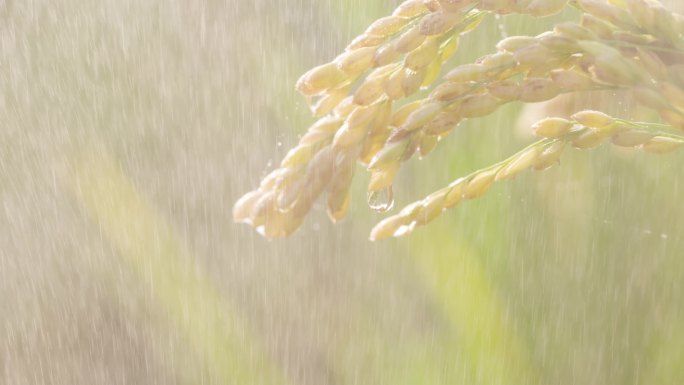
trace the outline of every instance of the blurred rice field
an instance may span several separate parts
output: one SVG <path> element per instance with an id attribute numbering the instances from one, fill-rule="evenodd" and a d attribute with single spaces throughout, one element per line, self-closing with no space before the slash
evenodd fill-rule
<path id="1" fill-rule="evenodd" d="M 317 207 L 299 232 L 289 239 L 267 242 L 246 226 L 232 224 L 231 205 L 282 158 L 312 121 L 304 100 L 294 93 L 293 84 L 306 69 L 329 60 L 373 20 L 390 12 L 398 1 L 314 0 L 250 1 L 0 0 L 0 384 L 303 384 L 678 384 L 684 381 L 684 227 L 682 152 L 658 157 L 606 147 L 567 154 L 560 167 L 497 185 L 489 195 L 451 211 L 404 240 L 369 243 L 367 234 L 381 216 L 370 211 L 364 199 L 365 175 L 356 181 L 351 217 L 338 225 L 329 224 L 323 207 Z M 522 106 L 511 105 L 489 118 L 470 121 L 441 143 L 434 154 L 405 168 L 395 189 L 400 208 L 464 174 L 511 155 L 531 139 L 528 128 L 517 122 Z M 512 16 L 487 19 L 478 31 L 464 38 L 456 62 L 466 62 L 490 51 L 503 35 L 542 33 L 556 20 L 575 17 L 571 10 L 550 20 Z M 603 94 L 591 101 L 618 115 L 636 111 L 616 95 Z"/>

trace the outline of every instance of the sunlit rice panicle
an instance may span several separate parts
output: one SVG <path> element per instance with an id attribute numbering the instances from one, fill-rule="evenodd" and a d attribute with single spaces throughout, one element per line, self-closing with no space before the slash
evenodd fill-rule
<path id="1" fill-rule="evenodd" d="M 433 193 L 421 200 L 408 205 L 397 214 L 383 220 L 371 230 L 370 240 L 378 240 L 407 235 L 417 227 L 429 223 L 447 209 L 457 205 L 464 200 L 475 199 L 485 194 L 496 181 L 512 179 L 527 169 L 544 170 L 556 165 L 565 148 L 572 147 L 579 149 L 591 148 L 608 141 L 616 146 L 636 148 L 648 153 L 661 154 L 671 152 L 684 147 L 684 136 L 665 131 L 654 131 L 651 124 L 617 119 L 596 111 L 581 111 L 574 115 L 572 120 L 557 118 L 547 118 L 534 125 L 535 133 L 544 138 L 503 161 L 456 180 L 448 186 Z"/>
<path id="2" fill-rule="evenodd" d="M 425 134 L 443 137 L 462 120 L 492 114 L 500 105 L 513 101 L 532 103 L 549 100 L 562 93 L 615 88 L 641 88 L 641 95 L 648 96 L 650 102 L 646 105 L 656 108 L 671 125 L 682 127 L 681 108 L 677 109 L 674 104 L 682 105 L 681 85 L 671 87 L 669 83 L 661 80 L 668 71 L 667 66 L 658 54 L 658 46 L 651 47 L 647 44 L 631 49 L 616 49 L 600 41 L 593 31 L 584 25 L 586 20 L 594 18 L 594 26 L 617 28 L 590 14 L 584 14 L 583 24 L 566 22 L 558 25 L 554 30 L 535 36 L 515 36 L 504 39 L 497 46 L 499 52 L 481 58 L 475 63 L 461 65 L 451 70 L 443 77 L 443 81 L 404 121 L 397 129 L 418 136 Z M 378 155 L 387 166 L 396 167 L 396 163 L 409 159 L 416 149 L 409 144 L 402 153 L 397 153 L 395 145 Z M 621 13 L 622 24 L 635 28 L 633 24 L 627 24 L 628 18 Z M 413 140 L 409 135 L 403 135 L 402 140 L 408 144 Z M 369 188 L 385 188 L 384 184 L 372 184 Z M 383 172 L 371 162 L 371 171 Z M 665 88 L 671 95 L 667 98 L 661 96 Z M 394 156 L 394 164 L 387 161 L 390 155 Z"/>
<path id="3" fill-rule="evenodd" d="M 349 192 L 357 162 L 366 166 L 371 175 L 368 186 L 369 206 L 381 212 L 392 207 L 392 184 L 403 163 L 417 154 L 427 156 L 441 140 L 463 121 L 491 115 L 501 106 L 510 102 L 533 103 L 551 100 L 561 94 L 578 94 L 598 90 L 622 90 L 630 92 L 642 106 L 655 110 L 667 124 L 639 123 L 614 118 L 599 111 L 581 111 L 567 119 L 547 117 L 533 126 L 533 131 L 543 139 L 505 161 L 462 178 L 385 220 L 373 230 L 372 240 L 409 233 L 414 227 L 428 223 L 445 209 L 482 195 L 497 181 L 510 179 L 529 168 L 540 170 L 553 166 L 567 146 L 588 149 L 608 141 L 617 146 L 639 148 L 646 152 L 665 153 L 680 147 L 683 139 L 660 128 L 684 130 L 684 18 L 651 0 L 407 0 L 390 15 L 377 20 L 349 44 L 340 56 L 305 73 L 297 82 L 296 89 L 309 100 L 313 116 L 319 118 L 275 170 L 265 177 L 258 188 L 242 197 L 234 207 L 234 220 L 251 224 L 267 237 L 284 237 L 295 231 L 320 195 L 327 192 L 327 212 L 333 221 L 344 219 L 350 203 Z M 536 36 L 510 36 L 499 41 L 494 52 L 472 62 L 445 69 L 444 64 L 457 52 L 461 36 L 475 28 L 487 13 L 520 13 L 538 17 L 559 13 L 569 3 L 580 11 L 579 22 L 565 21 Z M 434 85 L 427 96 L 406 104 L 405 99 Z"/>
<path id="4" fill-rule="evenodd" d="M 345 217 L 349 204 L 349 190 L 357 161 L 368 163 L 389 137 L 393 103 L 408 96 L 429 85 L 438 77 L 442 66 L 457 51 L 459 35 L 474 27 L 482 15 L 470 9 L 448 10 L 420 1 L 407 1 L 398 7 L 392 15 L 376 20 L 364 33 L 353 40 L 344 52 L 331 62 L 317 66 L 302 76 L 297 82 L 296 89 L 310 101 L 313 115 L 320 118 L 301 139 L 299 144 L 288 153 L 279 168 L 267 176 L 258 189 L 246 195 L 235 204 L 233 219 L 253 225 L 267 237 L 287 236 L 296 228 L 321 193 L 328 191 L 328 214 L 335 222 Z M 423 145 L 425 153 L 432 140 L 427 139 Z M 285 226 L 285 222 L 295 224 Z"/>

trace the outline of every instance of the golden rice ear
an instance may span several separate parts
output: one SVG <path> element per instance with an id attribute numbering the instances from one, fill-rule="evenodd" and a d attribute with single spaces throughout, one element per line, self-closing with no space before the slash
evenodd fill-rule
<path id="1" fill-rule="evenodd" d="M 435 149 L 438 143 L 439 139 L 437 136 L 431 135 L 423 135 L 420 140 L 419 147 L 420 156 L 425 157 Z"/>
<path id="2" fill-rule="evenodd" d="M 569 55 L 576 54 L 582 52 L 576 40 L 571 38 L 566 37 L 557 35 L 552 33 L 546 33 L 538 37 L 540 44 L 551 51 L 558 54 Z"/>
<path id="3" fill-rule="evenodd" d="M 662 93 L 663 97 L 667 99 L 673 107 L 680 111 L 684 111 L 684 90 L 672 83 L 663 81 L 665 82 L 659 82 L 659 91 Z"/>
<path id="4" fill-rule="evenodd" d="M 513 59 L 518 63 L 531 69 L 542 68 L 548 64 L 550 59 L 555 57 L 555 53 L 543 45 L 538 43 L 524 47 L 523 47 L 513 52 Z"/>
<path id="5" fill-rule="evenodd" d="M 615 26 L 599 18 L 587 13 L 583 13 L 581 17 L 580 25 L 595 33 L 599 37 L 603 39 L 609 39 L 616 36 L 613 33 L 617 32 Z"/>
<path id="6" fill-rule="evenodd" d="M 658 55 L 653 52 L 640 47 L 637 50 L 637 57 L 639 58 L 639 62 L 651 75 L 654 79 L 659 80 L 666 80 L 668 77 L 668 67 Z"/>
<path id="7" fill-rule="evenodd" d="M 597 130 L 592 130 L 590 129 L 583 132 L 571 141 L 574 148 L 581 149 L 590 149 L 596 147 L 605 141 L 609 136 L 606 132 L 602 132 Z"/>
<path id="8" fill-rule="evenodd" d="M 577 68 L 567 70 L 563 69 L 550 71 L 550 76 L 555 85 L 561 90 L 565 92 L 580 91 L 585 91 L 594 88 L 596 84 L 589 75 Z"/>
<path id="9" fill-rule="evenodd" d="M 553 98 L 560 94 L 560 90 L 552 80 L 547 78 L 528 78 L 521 83 L 521 87 L 519 99 L 522 101 L 531 103 L 545 101 Z"/>
<path id="10" fill-rule="evenodd" d="M 369 79 L 356 89 L 353 100 L 356 105 L 363 106 L 368 106 L 372 104 L 377 101 L 380 97 L 384 95 L 384 91 L 381 79 Z"/>
<path id="11" fill-rule="evenodd" d="M 431 84 L 439 78 L 441 71 L 442 67 L 442 63 L 439 58 L 435 58 L 425 69 L 426 73 L 422 83 L 420 87 L 421 90 L 427 89 Z"/>
<path id="12" fill-rule="evenodd" d="M 632 131 L 626 131 L 613 136 L 611 139 L 612 144 L 621 147 L 635 147 L 643 144 L 648 142 L 657 135 L 653 133 L 648 132 Z"/>
<path id="13" fill-rule="evenodd" d="M 250 215 L 256 203 L 261 197 L 263 193 L 259 190 L 255 190 L 244 195 L 236 202 L 233 208 L 233 220 L 236 222 L 250 222 Z"/>
<path id="14" fill-rule="evenodd" d="M 393 166 L 401 159 L 407 148 L 410 138 L 408 137 L 403 140 L 392 142 L 388 140 L 387 144 L 377 153 L 368 166 L 368 170 L 382 170 Z"/>
<path id="15" fill-rule="evenodd" d="M 423 129 L 426 134 L 432 136 L 437 136 L 445 134 L 456 126 L 463 120 L 463 116 L 461 115 L 459 111 L 445 111 L 438 114 L 435 118 L 425 125 Z"/>
<path id="16" fill-rule="evenodd" d="M 387 97 L 391 100 L 399 100 L 405 96 L 403 86 L 404 73 L 409 70 L 401 68 L 392 73 L 389 77 L 384 80 L 383 84 L 383 88 Z"/>
<path id="17" fill-rule="evenodd" d="M 342 125 L 344 123 L 344 119 L 340 117 L 328 116 L 320 119 L 310 127 L 308 131 L 300 140 L 298 146 L 316 145 L 332 137 L 335 133 Z M 280 166 L 284 166 L 282 162 Z"/>
<path id="18" fill-rule="evenodd" d="M 427 68 L 422 68 L 416 71 L 406 68 L 403 74 L 402 83 L 401 83 L 404 96 L 409 96 L 413 94 L 419 90 L 425 79 L 427 74 Z"/>
<path id="19" fill-rule="evenodd" d="M 603 1 L 593 0 L 576 0 L 577 3 L 584 12 L 622 29 L 629 30 L 638 28 L 638 24 L 630 14 L 624 9 Z"/>
<path id="20" fill-rule="evenodd" d="M 428 224 L 446 209 L 458 205 L 462 200 L 475 199 L 485 194 L 490 189 L 494 182 L 511 179 L 527 169 L 544 170 L 559 163 L 559 158 L 569 142 L 576 148 L 584 149 L 594 147 L 604 142 L 609 142 L 616 146 L 637 148 L 649 153 L 667 153 L 684 147 L 684 136 L 667 133 L 656 133 L 644 130 L 649 124 L 618 119 L 597 111 L 581 111 L 573 115 L 573 120 L 558 118 L 543 119 L 534 125 L 536 132 L 553 137 L 540 140 L 501 162 L 458 179 L 445 188 L 439 190 L 425 198 L 406 207 L 398 214 L 384 220 L 373 229 L 370 239 L 376 240 L 405 235 L 413 231 L 415 227 Z M 580 121 L 598 127 L 592 128 L 581 125 Z M 662 125 L 650 124 L 655 127 Z"/>
<path id="21" fill-rule="evenodd" d="M 558 13 L 562 11 L 565 7 L 569 0 L 532 0 L 524 9 L 522 12 L 528 14 L 532 16 L 539 17 L 550 16 Z"/>
<path id="22" fill-rule="evenodd" d="M 381 169 L 375 169 L 371 171 L 371 175 L 367 190 L 370 192 L 374 192 L 382 190 L 387 188 L 391 186 L 394 182 L 396 176 L 399 169 L 399 162 L 390 164 L 385 167 Z"/>
<path id="23" fill-rule="evenodd" d="M 640 148 L 644 151 L 652 153 L 661 154 L 668 153 L 680 149 L 684 144 L 684 140 L 680 138 L 675 138 L 663 136 L 655 136 L 647 142 L 641 145 Z"/>
<path id="24" fill-rule="evenodd" d="M 447 42 L 447 43 L 442 46 L 442 52 L 440 56 L 441 62 L 444 63 L 446 62 L 454 56 L 458 50 L 460 46 L 460 39 L 458 35 L 453 35 Z"/>
<path id="25" fill-rule="evenodd" d="M 377 241 L 386 239 L 394 236 L 401 227 L 407 225 L 407 218 L 400 216 L 393 216 L 386 218 L 376 225 L 372 230 L 370 235 L 369 240 L 373 241 Z"/>
<path id="26" fill-rule="evenodd" d="M 479 81 L 484 80 L 487 76 L 488 69 L 481 64 L 466 64 L 459 66 L 452 70 L 447 73 L 444 77 L 445 80 L 449 82 L 462 83 L 470 81 Z"/>
<path id="27" fill-rule="evenodd" d="M 633 94 L 636 100 L 640 103 L 646 107 L 651 108 L 657 110 L 667 110 L 673 108 L 668 99 L 664 97 L 661 93 L 649 87 L 640 86 L 633 89 Z"/>
<path id="28" fill-rule="evenodd" d="M 428 10 L 432 12 L 437 12 L 442 10 L 440 2 L 437 0 L 423 0 L 423 3 Z"/>
<path id="29" fill-rule="evenodd" d="M 538 137 L 555 138 L 562 137 L 568 133 L 575 123 L 566 119 L 560 118 L 547 118 L 538 122 L 532 126 L 534 132 Z"/>
<path id="30" fill-rule="evenodd" d="M 463 14 L 456 12 L 435 12 L 425 17 L 419 25 L 420 33 L 426 36 L 440 35 L 447 32 L 456 26 L 460 22 L 463 20 Z"/>
<path id="31" fill-rule="evenodd" d="M 463 118 L 474 118 L 488 115 L 494 112 L 503 102 L 503 101 L 490 94 L 485 93 L 485 94 L 472 95 L 465 98 L 460 102 L 459 113 Z"/>
<path id="32" fill-rule="evenodd" d="M 359 73 L 364 71 L 370 69 L 373 64 L 375 54 L 378 48 L 374 47 L 363 47 L 345 53 L 339 56 L 335 61 L 338 69 L 345 73 L 350 75 Z"/>
<path id="33" fill-rule="evenodd" d="M 462 196 L 465 199 L 474 199 L 479 197 L 486 193 L 492 185 L 500 168 L 495 168 L 493 169 L 484 171 L 475 175 L 471 180 L 469 180 L 463 191 Z"/>
<path id="34" fill-rule="evenodd" d="M 326 93 L 318 102 L 311 106 L 311 109 L 313 116 L 318 118 L 323 117 L 331 113 L 340 103 L 343 99 L 347 96 L 349 89 L 348 87 L 343 87 L 338 89 L 332 90 Z"/>
<path id="35" fill-rule="evenodd" d="M 659 113 L 661 117 L 671 125 L 679 129 L 684 132 L 684 117 L 681 113 L 677 111 L 665 110 L 660 110 Z"/>
<path id="36" fill-rule="evenodd" d="M 398 6 L 393 13 L 393 16 L 396 16 L 408 18 L 413 18 L 421 15 L 428 12 L 428 8 L 424 4 L 423 0 L 407 0 Z"/>
<path id="37" fill-rule="evenodd" d="M 365 34 L 372 36 L 386 37 L 400 31 L 403 27 L 407 25 L 410 20 L 409 18 L 397 16 L 388 16 L 377 20 L 372 24 L 368 28 L 365 32 Z"/>
<path id="38" fill-rule="evenodd" d="M 408 116 L 405 122 L 401 127 L 403 129 L 407 131 L 412 131 L 421 128 L 426 124 L 432 120 L 442 111 L 443 107 L 441 103 L 434 102 L 432 103 L 427 103 L 422 105 Z"/>
<path id="39" fill-rule="evenodd" d="M 393 46 L 398 52 L 403 53 L 408 53 L 419 47 L 427 39 L 426 35 L 421 34 L 419 26 L 414 26 L 405 32 L 395 41 Z"/>
<path id="40" fill-rule="evenodd" d="M 370 35 L 365 33 L 358 36 L 346 47 L 346 51 L 352 51 L 360 48 L 371 47 L 375 47 L 383 43 L 387 39 L 382 36 Z"/>
<path id="41" fill-rule="evenodd" d="M 448 185 L 448 190 L 444 202 L 444 208 L 451 208 L 455 206 L 460 203 L 463 197 L 463 192 L 467 184 L 465 179 L 462 178 Z"/>
<path id="42" fill-rule="evenodd" d="M 533 168 L 538 171 L 545 170 L 557 164 L 566 146 L 566 142 L 562 141 L 556 141 L 551 144 L 545 148 L 542 152 L 538 154 L 537 158 L 533 164 Z"/>
<path id="43" fill-rule="evenodd" d="M 278 211 L 285 212 L 290 211 L 302 194 L 303 189 L 306 187 L 306 178 L 301 178 L 296 181 L 283 188 L 278 190 L 276 198 L 276 207 Z"/>
<path id="44" fill-rule="evenodd" d="M 467 94 L 472 90 L 473 86 L 470 82 L 463 83 L 457 82 L 445 82 L 436 87 L 430 94 L 430 99 L 437 101 L 443 101 L 441 102 L 451 101 L 456 99 Z"/>
<path id="45" fill-rule="evenodd" d="M 396 49 L 394 45 L 390 44 L 386 44 L 378 49 L 375 53 L 373 59 L 373 66 L 378 67 L 385 66 L 395 62 L 401 56 L 401 52 Z"/>
<path id="46" fill-rule="evenodd" d="M 357 107 L 353 101 L 353 96 L 348 96 L 343 99 L 340 103 L 334 110 L 334 115 L 341 118 L 345 118 Z"/>
<path id="47" fill-rule="evenodd" d="M 585 126 L 593 128 L 599 130 L 606 130 L 610 129 L 614 127 L 616 122 L 614 118 L 604 113 L 599 111 L 589 110 L 584 110 L 586 111 L 581 111 L 571 116 L 572 119 L 581 124 Z"/>
<path id="48" fill-rule="evenodd" d="M 476 2 L 473 0 L 438 0 L 441 7 L 444 11 L 450 12 L 454 12 L 461 11 L 473 5 Z"/>
<path id="49" fill-rule="evenodd" d="M 337 166 L 332 178 L 332 182 L 328 190 L 328 199 L 327 212 L 330 218 L 333 222 L 337 222 L 343 219 L 346 215 L 349 208 L 350 196 L 349 196 L 351 184 L 354 172 L 354 163 L 347 160 L 344 164 Z"/>
<path id="50" fill-rule="evenodd" d="M 594 41 L 599 40 L 598 36 L 594 33 L 585 27 L 577 23 L 573 22 L 562 22 L 554 25 L 554 30 L 558 35 L 569 37 L 579 41 Z"/>
<path id="51" fill-rule="evenodd" d="M 514 0 L 480 0 L 479 8 L 485 10 L 500 13 L 509 13 L 512 11 L 511 9 L 514 3 Z"/>
<path id="52" fill-rule="evenodd" d="M 445 189 L 432 194 L 423 200 L 419 210 L 414 217 L 414 223 L 418 226 L 425 225 L 429 223 L 439 216 L 444 209 L 444 202 L 448 191 Z"/>
<path id="53" fill-rule="evenodd" d="M 390 126 L 397 127 L 402 126 L 410 114 L 422 105 L 423 101 L 421 100 L 417 100 L 410 103 L 404 105 L 393 112 L 390 122 Z"/>
<path id="54" fill-rule="evenodd" d="M 315 154 L 316 150 L 315 145 L 299 145 L 292 149 L 287 153 L 286 157 L 282 160 L 281 165 L 283 167 L 289 168 L 305 164 L 309 162 Z"/>
<path id="55" fill-rule="evenodd" d="M 487 92 L 497 98 L 503 101 L 513 101 L 519 99 L 522 91 L 520 84 L 512 80 L 503 80 L 491 84 L 487 86 Z"/>
<path id="56" fill-rule="evenodd" d="M 523 171 L 531 167 L 537 159 L 542 149 L 538 147 L 533 147 L 524 151 L 518 155 L 509 163 L 500 170 L 496 175 L 495 180 L 497 181 L 511 179 L 513 178 Z"/>
<path id="57" fill-rule="evenodd" d="M 328 63 L 314 68 L 306 73 L 297 81 L 296 88 L 298 91 L 304 95 L 314 95 L 324 91 L 337 85 L 347 79 L 347 75 L 341 71 L 335 63 Z"/>
<path id="58" fill-rule="evenodd" d="M 503 39 L 496 44 L 496 48 L 500 51 L 506 51 L 511 53 L 515 52 L 520 49 L 530 46 L 537 43 L 537 39 L 533 37 L 529 36 L 511 36 Z"/>

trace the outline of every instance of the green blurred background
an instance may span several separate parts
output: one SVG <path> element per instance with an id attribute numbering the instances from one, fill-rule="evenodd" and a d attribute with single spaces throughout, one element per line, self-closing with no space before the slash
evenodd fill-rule
<path id="1" fill-rule="evenodd" d="M 391 12 L 397 1 L 325 0 L 188 1 L 76 0 L 0 0 L 0 384 L 677 384 L 684 380 L 684 224 L 682 152 L 661 157 L 603 147 L 587 152 L 569 151 L 558 168 L 499 184 L 483 198 L 462 205 L 403 240 L 369 243 L 368 232 L 381 216 L 368 210 L 363 189 L 368 176 L 358 173 L 351 216 L 338 226 L 328 222 L 322 205 L 315 208 L 301 230 L 289 239 L 268 242 L 248 227 L 231 223 L 231 205 L 275 166 L 313 120 L 292 85 L 310 67 L 330 60 L 374 19 Z M 488 118 L 471 121 L 457 130 L 429 157 L 405 166 L 395 189 L 398 206 L 414 201 L 467 173 L 505 158 L 532 140 L 529 131 L 517 124 L 521 105 L 510 105 Z M 464 38 L 454 63 L 471 61 L 490 50 L 503 35 L 542 33 L 556 20 L 577 17 L 571 11 L 551 19 L 538 20 L 515 16 L 486 19 L 480 29 Z M 622 116 L 635 110 L 618 95 L 602 95 L 592 102 Z"/>

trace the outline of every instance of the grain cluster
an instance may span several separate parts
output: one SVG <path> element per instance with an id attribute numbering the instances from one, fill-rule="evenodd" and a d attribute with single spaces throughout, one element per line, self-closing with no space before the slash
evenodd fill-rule
<path id="1" fill-rule="evenodd" d="M 617 146 L 637 148 L 650 153 L 665 153 L 681 148 L 684 140 L 684 18 L 652 0 L 407 0 L 389 16 L 377 20 L 349 44 L 340 56 L 307 72 L 298 81 L 295 88 L 309 101 L 313 115 L 319 118 L 275 170 L 266 176 L 257 189 L 243 196 L 234 206 L 234 220 L 252 225 L 266 238 L 283 237 L 295 232 L 320 196 L 326 195 L 329 218 L 336 222 L 347 216 L 351 183 L 358 163 L 370 171 L 369 205 L 380 213 L 392 208 L 392 184 L 402 164 L 417 155 L 426 157 L 442 139 L 466 119 L 475 119 L 495 113 L 500 106 L 511 102 L 532 103 L 550 100 L 560 95 L 599 90 L 623 90 L 631 93 L 640 104 L 657 112 L 661 122 L 636 122 L 612 117 L 598 111 L 579 111 L 569 119 L 548 117 L 532 127 L 541 139 L 506 160 L 461 178 L 377 224 L 370 235 L 373 240 L 407 234 L 416 227 L 428 223 L 446 209 L 484 194 L 495 181 L 510 179 L 527 169 L 543 170 L 555 165 L 566 147 L 585 149 L 607 142 Z M 449 66 L 447 61 L 458 53 L 459 40 L 490 14 L 518 13 L 541 17 L 558 13 L 566 7 L 579 9 L 580 20 L 561 22 L 537 36 L 512 36 L 499 41 L 493 52 L 465 65 Z M 407 99 L 422 90 L 429 90 L 424 98 L 407 103 Z"/>

